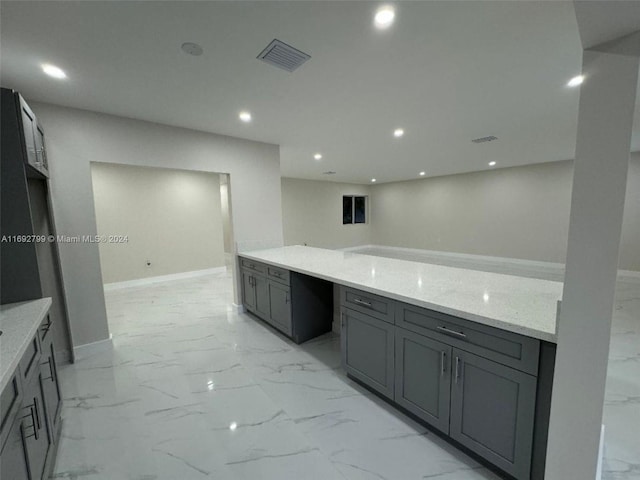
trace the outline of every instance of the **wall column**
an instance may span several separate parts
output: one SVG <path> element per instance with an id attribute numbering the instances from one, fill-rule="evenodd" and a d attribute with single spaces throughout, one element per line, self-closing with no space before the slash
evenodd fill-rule
<path id="1" fill-rule="evenodd" d="M 545 479 L 550 480 L 581 479 L 595 479 L 602 418 L 620 240 L 630 154 L 630 146 L 639 64 L 638 57 L 586 49 L 583 55 L 583 73 L 586 78 L 581 86 L 565 280 L 561 310 L 558 321 L 558 344 L 551 413 Z"/>

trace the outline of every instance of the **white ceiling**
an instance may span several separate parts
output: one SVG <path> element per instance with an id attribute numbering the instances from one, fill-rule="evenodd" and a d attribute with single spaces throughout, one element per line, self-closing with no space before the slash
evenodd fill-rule
<path id="1" fill-rule="evenodd" d="M 272 143 L 280 144 L 282 176 L 368 183 L 373 176 L 381 182 L 414 178 L 423 170 L 430 176 L 488 169 L 488 161 L 495 160 L 500 168 L 573 158 L 579 90 L 566 87 L 567 80 L 580 72 L 581 46 L 572 2 L 396 2 L 396 23 L 387 31 L 374 30 L 371 19 L 379 3 L 367 2 L 52 2 L 1 2 L 1 84 L 21 91 L 26 98 Z M 313 56 L 298 70 L 291 74 L 257 60 L 256 56 L 275 37 Z M 45 76 L 39 68 L 42 62 L 54 63 L 67 71 L 68 79 L 62 82 Z M 205 50 L 201 57 L 192 57 L 179 50 L 183 42 L 198 42 Z M 476 145 L 469 140 L 488 135 L 498 136 L 498 142 Z M 238 121 L 239 110 L 251 110 L 254 119 L 249 125 Z M 401 126 L 407 132 L 402 139 L 394 139 L 391 132 Z M 635 132 L 633 150 L 640 150 L 640 132 Z M 338 173 L 330 178 L 321 173 L 329 169 Z M 315 151 L 324 154 L 321 162 L 313 159 Z"/>

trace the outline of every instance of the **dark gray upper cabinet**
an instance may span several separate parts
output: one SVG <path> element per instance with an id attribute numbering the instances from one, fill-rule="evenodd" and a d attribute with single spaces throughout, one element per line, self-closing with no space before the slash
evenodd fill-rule
<path id="1" fill-rule="evenodd" d="M 451 404 L 450 437 L 477 453 L 506 472 L 521 480 L 530 479 L 536 393 L 536 378 L 532 376 L 461 350 L 453 349 L 453 378 Z"/>
<path id="2" fill-rule="evenodd" d="M 48 166 L 46 156 L 44 141 L 44 131 L 41 125 L 38 125 L 35 115 L 31 109 L 20 94 L 15 93 L 20 113 L 19 117 L 23 141 L 23 145 L 26 163 L 43 176 L 48 177 Z"/>
<path id="3" fill-rule="evenodd" d="M 290 300 L 290 287 L 273 281 L 268 281 L 269 307 L 269 320 L 274 326 L 288 335 L 292 335 L 292 316 Z"/>
<path id="4" fill-rule="evenodd" d="M 12 425 L 7 425 L 7 437 L 0 451 L 0 478 L 14 480 L 30 480 L 28 468 L 28 462 L 24 446 L 23 435 L 23 426 L 24 422 L 20 414 L 14 420 Z"/>
<path id="5" fill-rule="evenodd" d="M 444 433 L 449 434 L 449 419 L 452 347 L 442 343 L 397 327 L 396 331 L 395 392 L 395 399 L 397 403 Z"/>
<path id="6" fill-rule="evenodd" d="M 342 330 L 341 334 L 342 350 L 342 356 L 345 368 L 349 374 L 365 383 L 390 399 L 394 399 L 394 326 L 382 320 L 343 307 L 342 314 Z"/>

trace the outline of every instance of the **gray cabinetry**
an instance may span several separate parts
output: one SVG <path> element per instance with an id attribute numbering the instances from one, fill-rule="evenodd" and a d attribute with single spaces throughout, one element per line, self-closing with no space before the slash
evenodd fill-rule
<path id="1" fill-rule="evenodd" d="M 243 303 L 248 310 L 262 316 L 268 315 L 269 309 L 269 299 L 268 284 L 265 276 L 249 270 L 242 270 L 243 288 Z"/>
<path id="2" fill-rule="evenodd" d="M 62 403 L 58 380 L 51 321 L 48 315 L 29 343 L 12 378 L 4 388 L 0 396 L 0 479 L 23 480 L 42 480 L 48 478 L 54 463 L 62 421 L 60 415 Z"/>
<path id="3" fill-rule="evenodd" d="M 269 307 L 269 311 L 268 320 L 272 325 L 288 335 L 292 335 L 292 316 L 290 300 L 290 287 L 270 280 L 268 283 Z"/>
<path id="4" fill-rule="evenodd" d="M 51 443 L 47 425 L 47 415 L 45 409 L 44 395 L 41 384 L 41 378 L 39 374 L 34 376 L 24 390 L 24 396 L 21 416 L 24 416 L 23 433 L 30 474 L 32 479 L 41 479 L 44 474 L 48 451 Z"/>
<path id="5" fill-rule="evenodd" d="M 242 294 L 243 304 L 246 309 L 292 339 L 298 344 L 331 331 L 332 326 L 333 304 L 333 287 L 331 283 L 320 279 L 296 273 L 276 266 L 264 264 L 244 257 L 239 257 L 242 279 Z"/>
<path id="6" fill-rule="evenodd" d="M 480 455 L 508 473 L 519 479 L 528 479 L 530 475 L 536 392 L 536 378 L 527 374 L 461 350 L 454 349 L 453 373 L 454 379 L 452 386 L 450 436 L 457 441 Z"/>
<path id="7" fill-rule="evenodd" d="M 7 425 L 7 435 L 3 446 L 0 451 L 0 478 L 14 480 L 30 480 L 28 468 L 28 463 L 24 446 L 23 435 L 23 421 L 20 414 L 13 419 L 13 424 Z"/>
<path id="8" fill-rule="evenodd" d="M 444 433 L 449 433 L 449 423 L 452 347 L 443 343 L 397 327 L 396 331 L 395 390 L 395 399 L 397 403 Z"/>
<path id="9" fill-rule="evenodd" d="M 382 320 L 354 311 L 345 308 L 342 312 L 342 331 L 341 335 L 343 363 L 347 372 L 388 398 L 394 399 L 394 326 Z"/>

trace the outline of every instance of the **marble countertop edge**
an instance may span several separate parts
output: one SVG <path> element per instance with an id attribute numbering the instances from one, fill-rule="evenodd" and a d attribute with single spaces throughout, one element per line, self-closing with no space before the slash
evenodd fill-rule
<path id="1" fill-rule="evenodd" d="M 285 262 L 265 258 L 263 252 L 272 252 L 279 249 L 271 249 L 267 250 L 240 252 L 239 256 L 286 269 L 299 273 L 316 277 L 321 279 L 389 298 L 416 306 L 430 309 L 442 313 L 451 315 L 484 325 L 527 336 L 552 343 L 557 343 L 557 337 L 555 315 L 557 299 L 553 303 L 554 316 L 552 328 L 543 329 L 511 322 L 500 318 L 490 317 L 440 304 L 388 290 L 378 288 L 365 284 L 347 280 L 321 272 L 315 271 Z M 413 262 L 406 260 L 399 260 L 382 257 L 373 257 L 400 264 L 407 263 L 413 264 L 421 262 Z M 477 270 L 468 270 L 457 267 L 445 267 L 438 265 L 436 266 L 459 271 L 477 272 Z M 504 274 L 496 274 L 488 272 L 481 272 L 491 276 L 504 276 Z M 348 256 L 368 256 L 360 254 L 349 252 Z M 330 253 L 334 250 L 325 250 Z M 281 247 L 284 249 L 292 247 Z M 550 282 L 545 280 L 539 282 Z"/>
<path id="2" fill-rule="evenodd" d="M 2 392 L 17 368 L 26 350 L 29 343 L 36 333 L 52 302 L 50 297 L 11 304 L 0 305 L 0 329 L 3 333 L 0 337 L 0 392 Z"/>

